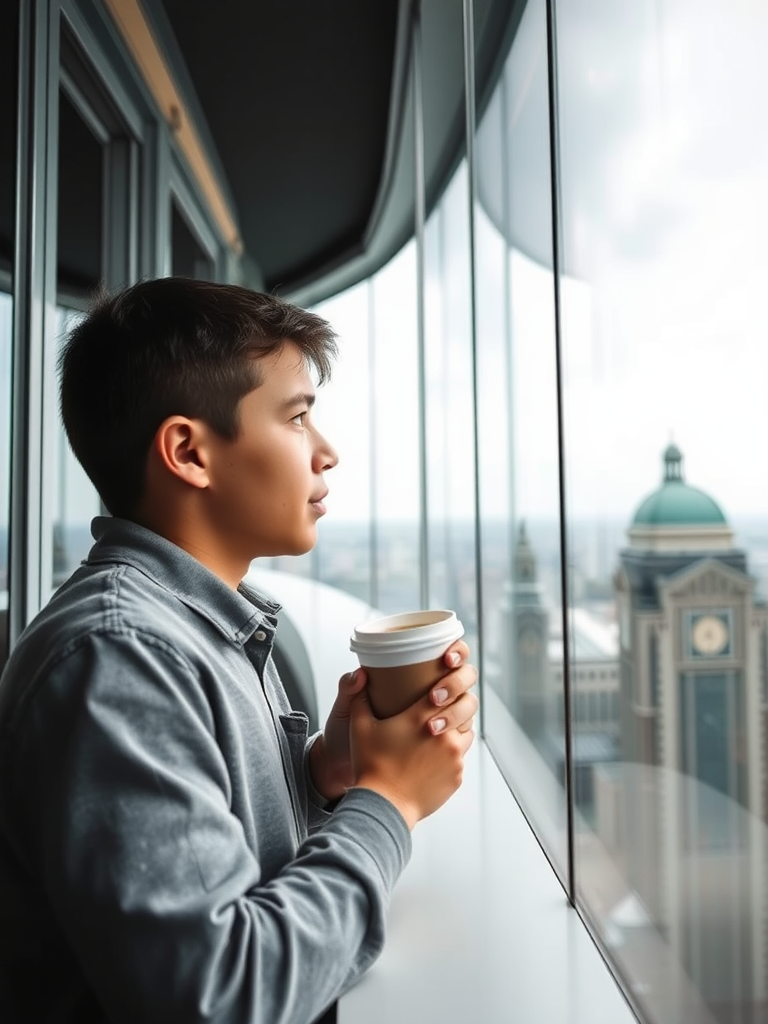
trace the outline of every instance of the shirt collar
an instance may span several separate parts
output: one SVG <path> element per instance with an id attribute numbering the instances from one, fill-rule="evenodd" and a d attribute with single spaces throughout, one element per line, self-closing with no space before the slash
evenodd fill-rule
<path id="1" fill-rule="evenodd" d="M 242 647 L 258 628 L 266 626 L 271 636 L 275 632 L 280 605 L 267 599 L 242 583 L 236 592 L 193 556 L 169 540 L 134 522 L 116 517 L 95 517 L 90 528 L 95 541 L 85 561 L 86 565 L 107 564 L 123 564 L 132 566 L 209 620 L 230 642 Z"/>

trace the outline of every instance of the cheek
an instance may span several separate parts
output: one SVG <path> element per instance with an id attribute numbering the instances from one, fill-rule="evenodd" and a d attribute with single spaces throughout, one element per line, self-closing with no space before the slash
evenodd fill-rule
<path id="1" fill-rule="evenodd" d="M 252 497 L 252 503 L 264 508 L 283 509 L 296 508 L 301 500 L 302 504 L 307 501 L 307 473 L 303 462 L 295 450 L 284 446 L 282 450 L 269 453 L 254 453 L 241 468 L 239 476 L 243 490 L 248 492 Z"/>

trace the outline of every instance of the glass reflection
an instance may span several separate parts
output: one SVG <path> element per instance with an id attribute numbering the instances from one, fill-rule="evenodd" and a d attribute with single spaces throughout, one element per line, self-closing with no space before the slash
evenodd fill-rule
<path id="1" fill-rule="evenodd" d="M 476 145 L 476 280 L 483 608 L 485 733 L 488 741 L 562 877 L 566 866 L 565 750 L 562 677 L 563 651 L 560 570 L 561 558 L 553 279 L 545 4 L 536 0 L 528 2 L 496 89 L 478 122 Z"/>
<path id="2" fill-rule="evenodd" d="M 766 888 L 766 745 L 768 481 L 761 469 L 768 353 L 760 335 L 768 275 L 766 252 L 768 135 L 758 128 L 767 81 L 768 10 L 761 4 L 563 0 L 557 5 L 564 254 L 563 308 L 566 438 L 574 663 L 577 791 L 577 877 L 580 895 L 641 1010 L 650 1020 L 724 1024 L 762 1020 L 768 1015 Z M 580 644 L 582 632 L 600 648 L 600 659 Z M 609 717 L 593 719 L 602 702 Z"/>
<path id="3" fill-rule="evenodd" d="M 463 161 L 426 225 L 424 253 L 425 303 L 426 423 L 428 538 L 428 581 L 430 606 L 454 608 L 465 628 L 465 639 L 476 657 L 477 619 L 475 569 L 473 384 L 472 377 L 472 327 L 469 246 L 469 222 L 467 166 Z"/>

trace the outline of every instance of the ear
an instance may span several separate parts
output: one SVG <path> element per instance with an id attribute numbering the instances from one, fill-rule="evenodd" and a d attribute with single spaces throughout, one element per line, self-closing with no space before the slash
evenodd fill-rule
<path id="1" fill-rule="evenodd" d="M 205 424 L 200 420 L 174 415 L 163 421 L 156 431 L 153 441 L 153 449 L 165 469 L 185 483 L 196 488 L 203 489 L 210 485 L 207 467 L 206 430 Z"/>

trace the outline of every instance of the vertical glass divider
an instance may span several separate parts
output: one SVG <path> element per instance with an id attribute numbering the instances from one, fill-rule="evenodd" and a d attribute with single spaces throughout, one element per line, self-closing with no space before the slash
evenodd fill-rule
<path id="1" fill-rule="evenodd" d="M 479 686 L 481 697 L 479 711 L 481 737 L 485 732 L 483 689 L 483 592 L 480 481 L 479 425 L 479 386 L 476 291 L 475 228 L 475 171 L 474 164 L 475 106 L 474 17 L 472 0 L 463 0 L 464 58 L 465 86 L 465 127 L 468 180 L 470 288 L 470 313 L 472 360 L 472 375 L 473 473 L 475 533 L 474 539 L 477 628 L 477 642 L 478 650 L 475 659 L 479 672 Z"/>
<path id="2" fill-rule="evenodd" d="M 369 540 L 370 577 L 369 586 L 369 602 L 374 609 L 379 607 L 378 535 L 378 493 L 376 467 L 377 447 L 377 397 L 375 383 L 376 357 L 376 322 L 374 277 L 370 276 L 367 281 L 368 345 L 369 442 L 369 455 L 370 475 L 369 479 L 370 497 Z"/>
<path id="3" fill-rule="evenodd" d="M 414 113 L 415 233 L 417 290 L 418 392 L 419 416 L 419 494 L 420 498 L 419 549 L 420 570 L 419 575 L 420 604 L 423 609 L 429 607 L 429 551 L 426 422 L 427 413 L 426 402 L 425 304 L 424 292 L 425 262 L 424 250 L 425 222 L 426 217 L 423 108 L 421 50 L 421 27 L 418 7 L 414 7 L 412 26 L 412 70 L 414 86 Z"/>
<path id="4" fill-rule="evenodd" d="M 568 554 L 565 485 L 564 426 L 560 275 L 561 269 L 561 224 L 560 187 L 555 0 L 546 0 L 548 84 L 553 273 L 557 410 L 560 540 L 561 604 L 563 647 L 564 726 L 565 736 L 565 775 L 567 830 L 567 893 L 570 904 L 575 905 L 576 893 L 574 836 L 574 810 L 575 800 L 573 764 L 571 674 L 569 608 Z"/>
<path id="5" fill-rule="evenodd" d="M 508 475 L 509 527 L 509 552 L 515 552 L 517 542 L 516 502 L 515 447 L 515 401 L 513 372 L 514 358 L 512 279 L 512 219 L 511 172 L 509 147 L 502 143 L 501 152 L 502 182 L 502 220 L 504 232 L 503 285 L 503 317 L 506 397 L 508 449 L 510 462 Z M 500 77 L 501 122 L 503 127 L 510 123 L 509 101 L 510 77 L 508 62 L 506 61 Z M 514 664 L 514 649 L 511 645 L 518 643 L 513 631 L 510 639 L 511 663 Z"/>

